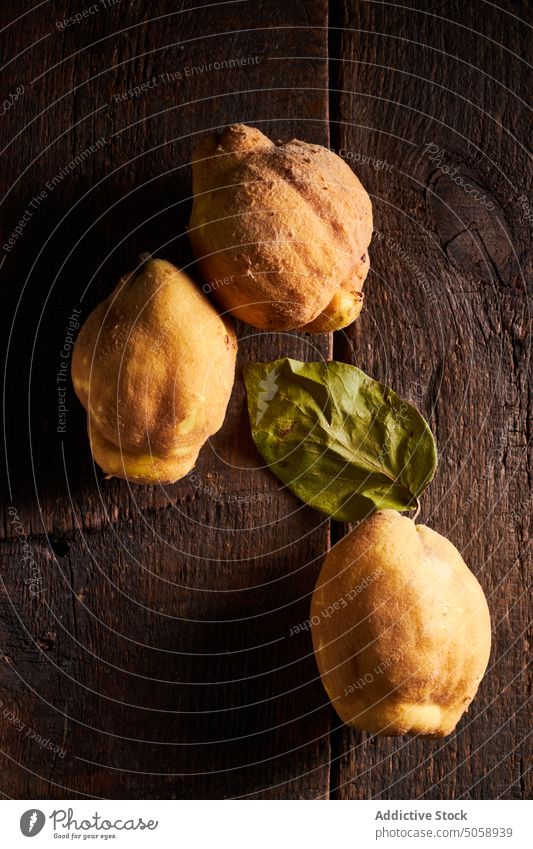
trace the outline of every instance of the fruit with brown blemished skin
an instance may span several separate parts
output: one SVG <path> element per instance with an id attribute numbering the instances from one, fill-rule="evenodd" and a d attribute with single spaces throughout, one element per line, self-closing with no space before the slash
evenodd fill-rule
<path id="1" fill-rule="evenodd" d="M 256 327 L 273 330 L 299 330 L 316 333 L 328 332 L 346 326 L 360 314 L 362 303 L 362 288 L 369 269 L 368 248 L 372 233 L 372 210 L 369 196 L 346 162 L 324 147 L 297 140 L 275 144 L 256 128 L 234 124 L 219 134 L 210 134 L 200 141 L 193 154 L 193 183 L 194 199 L 189 230 L 190 240 L 202 274 L 220 304 L 238 318 Z M 221 286 L 216 282 L 228 278 L 229 282 Z"/>
<path id="2" fill-rule="evenodd" d="M 220 316 L 187 274 L 162 259 L 151 259 L 135 272 L 123 277 L 109 297 L 95 308 L 81 329 L 73 351 L 72 374 L 75 391 L 88 413 L 88 429 L 92 453 L 97 463 L 108 475 L 146 484 L 171 483 L 183 477 L 193 468 L 201 447 L 222 425 L 233 384 L 237 344 L 234 332 L 228 321 Z"/>
<path id="3" fill-rule="evenodd" d="M 381 510 L 366 519 L 331 549 L 323 564 L 312 599 L 311 622 L 314 651 L 324 686 L 335 709 L 344 723 L 380 735 L 415 734 L 442 736 L 450 734 L 474 697 L 488 663 L 491 640 L 490 616 L 482 588 L 451 542 L 426 526 L 420 525 L 392 510 Z"/>

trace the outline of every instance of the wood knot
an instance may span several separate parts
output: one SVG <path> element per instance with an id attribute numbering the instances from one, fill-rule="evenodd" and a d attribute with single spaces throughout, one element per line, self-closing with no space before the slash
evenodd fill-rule
<path id="1" fill-rule="evenodd" d="M 429 214 L 445 253 L 457 268 L 489 283 L 499 282 L 505 285 L 510 285 L 517 272 L 516 262 L 504 212 L 497 200 L 464 163 L 447 159 L 442 148 L 428 158 L 434 166 L 427 181 L 426 198 Z"/>

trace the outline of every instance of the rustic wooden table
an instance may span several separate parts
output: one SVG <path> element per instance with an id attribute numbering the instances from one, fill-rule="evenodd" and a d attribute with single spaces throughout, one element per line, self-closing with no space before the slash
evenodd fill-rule
<path id="1" fill-rule="evenodd" d="M 2 142 L 4 174 L 1 265 L 4 326 L 7 490 L 2 513 L 0 624 L 0 790 L 5 797 L 221 798 L 517 798 L 530 792 L 527 551 L 531 498 L 527 451 L 531 413 L 528 379 L 531 257 L 529 61 L 531 9 L 525 0 L 418 3 L 239 0 L 210 4 L 197 0 L 99 0 L 91 5 L 63 0 L 14 0 L 2 6 Z M 261 333 L 239 324 L 240 362 L 290 355 L 310 359 L 325 355 L 356 364 L 418 405 L 430 421 L 441 451 L 438 473 L 423 501 L 421 518 L 456 543 L 486 590 L 492 614 L 494 644 L 490 667 L 477 698 L 454 734 L 445 740 L 377 738 L 341 726 L 318 681 L 308 633 L 289 634 L 308 615 L 309 597 L 325 550 L 345 529 L 303 506 L 263 467 L 249 434 L 240 366 L 225 426 L 201 453 L 195 475 L 167 488 L 143 488 L 104 478 L 92 464 L 85 433 L 85 415 L 60 371 L 70 352 L 70 316 L 85 316 L 144 250 L 186 266 L 192 261 L 185 230 L 191 205 L 191 148 L 201 132 L 235 122 L 253 123 L 274 138 L 296 137 L 331 146 L 352 165 L 374 199 L 375 227 L 365 311 L 357 324 L 331 338 Z"/>

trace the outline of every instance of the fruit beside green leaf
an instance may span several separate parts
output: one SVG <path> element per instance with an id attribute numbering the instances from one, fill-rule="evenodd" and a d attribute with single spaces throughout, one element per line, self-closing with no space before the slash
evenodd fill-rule
<path id="1" fill-rule="evenodd" d="M 310 618 L 315 655 L 323 683 L 334 708 L 344 722 L 371 733 L 383 735 L 419 734 L 442 737 L 451 733 L 473 699 L 487 666 L 491 642 L 490 614 L 482 588 L 452 543 L 429 527 L 418 525 L 393 510 L 375 512 L 335 545 L 325 558 L 312 599 Z"/>
<path id="2" fill-rule="evenodd" d="M 252 433 L 256 446 L 271 469 L 297 496 L 316 509 L 340 521 L 358 521 L 376 509 L 414 510 L 419 497 L 433 477 L 437 460 L 435 441 L 427 423 L 417 410 L 385 385 L 374 380 L 354 366 L 338 362 L 305 362 L 284 358 L 274 362 L 248 364 L 245 368 L 245 380 Z"/>

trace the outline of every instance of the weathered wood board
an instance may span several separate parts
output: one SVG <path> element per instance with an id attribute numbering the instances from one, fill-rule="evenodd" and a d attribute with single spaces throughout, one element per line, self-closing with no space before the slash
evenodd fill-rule
<path id="1" fill-rule="evenodd" d="M 0 265 L 5 388 L 7 483 L 0 524 L 0 793 L 12 798 L 374 798 L 520 797 L 530 793 L 528 654 L 530 634 L 528 536 L 531 511 L 529 352 L 531 217 L 523 197 L 531 197 L 530 145 L 527 2 L 497 7 L 449 0 L 429 10 L 369 2 L 246 0 L 214 4 L 117 2 L 65 25 L 83 5 L 17 1 L 2 9 L 3 100 L 9 98 L 0 125 L 3 173 Z M 375 225 L 365 309 L 357 324 L 332 338 L 263 333 L 239 323 L 240 350 L 236 384 L 225 426 L 202 451 L 194 475 L 168 488 L 147 488 L 104 480 L 88 453 L 84 413 L 67 382 L 65 417 L 59 418 L 60 363 L 70 357 L 70 316 L 83 318 L 145 250 L 194 270 L 186 230 L 191 203 L 191 150 L 201 132 L 236 122 L 252 123 L 275 138 L 298 137 L 333 147 L 352 165 L 373 197 Z M 418 405 L 432 424 L 441 451 L 438 475 L 424 499 L 421 517 L 460 547 L 488 594 L 495 631 L 491 667 L 470 712 L 449 740 L 378 739 L 341 727 L 318 681 L 308 632 L 290 632 L 308 617 L 309 597 L 325 550 L 345 529 L 303 506 L 264 468 L 249 434 L 241 367 L 248 360 L 270 360 L 286 354 L 303 359 L 332 356 L 356 364 Z"/>

